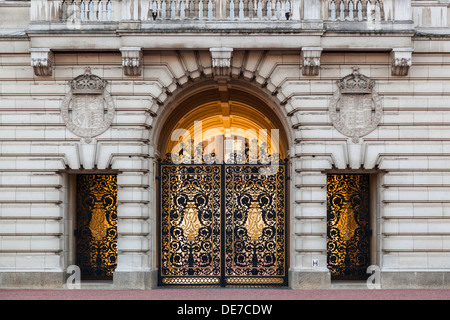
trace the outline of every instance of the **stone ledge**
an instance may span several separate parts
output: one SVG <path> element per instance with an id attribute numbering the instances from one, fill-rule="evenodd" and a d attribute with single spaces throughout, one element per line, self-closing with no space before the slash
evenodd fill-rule
<path id="1" fill-rule="evenodd" d="M 382 289 L 450 289 L 450 272 L 408 272 L 402 271 L 404 272 L 381 272 L 381 285 Z"/>
<path id="2" fill-rule="evenodd" d="M 151 289 L 157 287 L 157 271 L 156 270 L 152 271 L 115 271 L 113 275 L 113 283 L 114 289 Z"/>
<path id="3" fill-rule="evenodd" d="M 46 289 L 63 288 L 64 283 L 65 279 L 65 273 L 61 272 L 0 272 L 0 288 L 16 288 L 14 289 L 23 288 L 33 288 Z"/>
<path id="4" fill-rule="evenodd" d="M 433 272 L 381 272 L 381 289 L 450 289 L 450 272 L 441 271 Z M 65 285 L 66 274 L 62 272 L 0 272 L 0 288 L 3 289 L 26 289 L 63 289 Z M 157 288 L 157 270 L 152 271 L 116 271 L 113 276 L 113 282 L 108 289 L 152 289 Z M 292 289 L 314 290 L 319 289 L 338 289 L 331 281 L 331 276 L 329 272 L 289 271 L 289 287 Z M 358 282 L 357 284 L 362 286 L 363 282 Z M 345 289 L 350 289 L 354 287 L 349 287 Z M 353 286 L 354 282 L 349 283 Z"/>
<path id="5" fill-rule="evenodd" d="M 289 271 L 289 287 L 292 289 L 303 289 L 307 290 L 324 289 L 331 289 L 331 276 L 329 272 L 315 272 L 293 271 Z"/>

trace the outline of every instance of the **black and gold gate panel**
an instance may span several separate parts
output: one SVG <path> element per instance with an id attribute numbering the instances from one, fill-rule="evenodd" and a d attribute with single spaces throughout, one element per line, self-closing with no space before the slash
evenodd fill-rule
<path id="1" fill-rule="evenodd" d="M 369 208 L 369 175 L 361 174 L 330 174 L 327 178 L 327 253 L 328 267 L 331 273 L 333 279 L 363 279 L 367 278 L 366 272 L 370 262 L 370 230 L 369 221 L 370 217 Z"/>
<path id="2" fill-rule="evenodd" d="M 161 237 L 160 241 L 161 247 L 161 256 L 160 279 L 162 285 L 174 284 L 179 285 L 202 284 L 219 285 L 222 270 L 221 261 L 221 219 L 220 215 L 222 198 L 221 193 L 221 185 L 222 175 L 220 166 L 182 165 L 162 165 L 161 170 Z"/>
<path id="3" fill-rule="evenodd" d="M 111 279 L 117 264 L 117 175 L 95 175 L 77 175 L 76 216 L 76 262 L 80 269 L 82 279 Z"/>
<path id="4" fill-rule="evenodd" d="M 268 166 L 258 165 L 190 165 L 160 164 L 161 191 L 160 240 L 160 268 L 159 285 L 199 285 L 220 286 L 243 285 L 287 285 L 286 268 L 285 165 L 279 165 L 277 173 L 270 175 L 264 174 Z"/>
<path id="5" fill-rule="evenodd" d="M 280 165 L 276 174 L 268 175 L 261 172 L 267 167 L 254 165 L 227 165 L 225 170 L 225 285 L 253 284 L 258 285 L 276 284 L 281 285 L 285 284 L 286 274 L 286 240 L 285 227 L 286 223 L 285 210 L 285 167 Z"/>

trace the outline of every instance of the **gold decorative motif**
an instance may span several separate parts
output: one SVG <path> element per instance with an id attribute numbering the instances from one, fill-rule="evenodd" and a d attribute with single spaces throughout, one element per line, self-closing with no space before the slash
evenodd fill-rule
<path id="1" fill-rule="evenodd" d="M 183 220 L 180 226 L 183 230 L 184 233 L 189 241 L 191 241 L 195 239 L 195 238 L 198 234 L 200 227 L 202 226 L 200 221 L 198 217 L 198 211 L 195 207 L 195 205 L 191 200 L 187 205 L 185 210 L 184 211 L 184 215 Z"/>
<path id="2" fill-rule="evenodd" d="M 248 216 L 247 221 L 245 225 L 246 230 L 247 228 L 247 233 L 250 237 L 252 240 L 256 241 L 260 237 L 261 237 L 263 229 L 265 226 L 264 222 L 262 218 L 262 212 L 257 202 L 252 202 L 250 208 L 248 212 Z"/>
<path id="3" fill-rule="evenodd" d="M 91 232 L 92 235 L 96 241 L 101 241 L 106 235 L 106 233 L 108 225 L 104 211 L 104 209 L 100 203 L 96 203 L 93 209 L 92 210 L 92 216 L 91 220 L 89 224 L 89 228 Z"/>
<path id="4" fill-rule="evenodd" d="M 343 240 L 347 241 L 351 240 L 354 235 L 355 231 L 355 230 L 358 226 L 354 216 L 354 211 L 350 206 L 348 203 L 345 203 L 343 208 L 342 209 L 340 214 L 340 218 L 337 223 L 336 225 L 339 230 L 340 230 L 340 234 L 343 239 Z"/>

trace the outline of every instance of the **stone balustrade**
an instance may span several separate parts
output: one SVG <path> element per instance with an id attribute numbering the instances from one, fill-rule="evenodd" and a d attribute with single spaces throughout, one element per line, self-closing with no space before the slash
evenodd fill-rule
<path id="1" fill-rule="evenodd" d="M 118 2 L 109 0 L 80 0 L 65 0 L 59 1 L 37 0 L 31 2 L 30 17 L 30 21 L 49 21 L 53 22 L 62 21 L 62 22 L 67 21 L 89 22 L 96 21 L 109 21 L 118 20 L 119 16 L 114 16 L 113 13 L 118 11 Z"/>
<path id="2" fill-rule="evenodd" d="M 32 22 L 76 22 L 85 23 L 130 21 L 151 22 L 170 20 L 195 21 L 284 21 L 288 20 L 305 21 L 344 22 L 412 20 L 411 0 L 288 0 L 31 0 L 30 17 Z"/>
<path id="3" fill-rule="evenodd" d="M 379 0 L 331 0 L 329 8 L 329 17 L 331 21 L 380 21 L 385 20 L 384 9 L 383 1 Z"/>
<path id="4" fill-rule="evenodd" d="M 148 21 L 171 20 L 226 20 L 230 21 L 237 20 L 292 20 L 291 9 L 292 5 L 289 0 L 125 0 L 121 1 L 109 0 L 65 0 L 61 1 L 33 0 L 31 7 L 31 21 L 77 22 L 85 23 L 96 22 L 131 20 Z"/>

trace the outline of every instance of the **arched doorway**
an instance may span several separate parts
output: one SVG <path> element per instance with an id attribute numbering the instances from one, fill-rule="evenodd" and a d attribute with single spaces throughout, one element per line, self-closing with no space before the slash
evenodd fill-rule
<path id="1" fill-rule="evenodd" d="M 159 166 L 159 278 L 158 285 L 206 285 L 210 286 L 275 285 L 280 286 L 287 285 L 287 173 L 286 156 L 288 148 L 287 134 L 282 123 L 268 100 L 254 94 L 238 85 L 224 88 L 210 82 L 191 88 L 190 92 L 173 99 L 170 112 L 166 114 L 158 140 L 158 149 L 161 155 Z"/>

